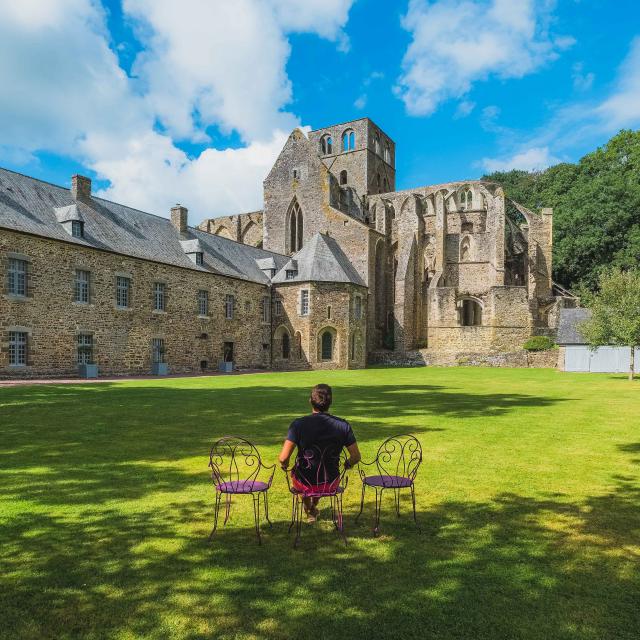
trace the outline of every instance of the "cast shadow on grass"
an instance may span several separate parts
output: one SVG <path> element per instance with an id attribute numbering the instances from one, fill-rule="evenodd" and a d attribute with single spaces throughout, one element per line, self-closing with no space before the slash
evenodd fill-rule
<path id="1" fill-rule="evenodd" d="M 117 510 L 88 512 L 85 523 L 33 512 L 0 523 L 2 570 L 0 577 L 0 605 L 6 637 L 46 639 L 115 637 L 200 638 L 385 638 L 564 639 L 635 640 L 640 623 L 640 576 L 629 548 L 636 544 L 640 523 L 640 490 L 631 483 L 621 483 L 608 494 L 587 499 L 581 504 L 563 502 L 561 498 L 538 499 L 507 493 L 485 502 L 446 501 L 419 511 L 422 533 L 416 533 L 406 500 L 399 520 L 386 502 L 380 539 L 370 538 L 371 506 L 359 524 L 347 513 L 349 545 L 345 547 L 326 522 L 304 528 L 301 549 L 293 553 L 284 519 L 264 530 L 265 545 L 257 547 L 249 520 L 230 525 L 207 545 L 210 504 L 197 500 L 166 505 L 151 512 L 124 514 Z"/>
<path id="2" fill-rule="evenodd" d="M 150 493 L 181 491 L 195 482 L 193 474 L 183 473 L 182 460 L 191 457 L 202 458 L 202 471 L 206 471 L 207 455 L 213 441 L 225 434 L 238 434 L 251 440 L 259 447 L 278 447 L 285 436 L 287 427 L 294 416 L 307 410 L 308 388 L 258 387 L 241 388 L 181 388 L 162 386 L 131 387 L 121 384 L 40 386 L 4 394 L 3 421 L 0 427 L 0 466 L 2 470 L 3 494 L 48 505 L 100 504 L 110 500 L 129 500 L 141 498 Z M 394 434 L 411 432 L 418 436 L 442 430 L 442 417 L 461 419 L 505 416 L 523 409 L 549 406 L 562 400 L 523 394 L 503 393 L 472 394 L 436 385 L 386 385 L 362 387 L 345 385 L 337 389 L 336 411 L 352 422 L 363 451 L 374 450 L 383 439 Z"/>

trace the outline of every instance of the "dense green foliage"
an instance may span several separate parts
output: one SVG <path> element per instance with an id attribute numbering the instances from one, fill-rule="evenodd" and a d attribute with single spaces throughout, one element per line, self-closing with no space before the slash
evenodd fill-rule
<path id="1" fill-rule="evenodd" d="M 542 351 L 551 349 L 555 347 L 555 342 L 550 337 L 546 336 L 533 336 L 524 343 L 523 348 L 528 351 Z"/>
<path id="2" fill-rule="evenodd" d="M 596 293 L 586 295 L 583 301 L 591 310 L 591 318 L 581 325 L 581 332 L 592 347 L 608 345 L 631 346 L 630 371 L 630 378 L 633 379 L 634 371 L 634 350 L 636 345 L 640 345 L 640 269 L 633 269 L 626 271 L 612 268 L 603 271 L 600 277 Z"/>
<path id="3" fill-rule="evenodd" d="M 614 137 L 603 147 L 585 156 L 576 164 L 562 163 L 539 173 L 516 170 L 485 175 L 483 179 L 492 180 L 504 186 L 507 196 L 529 208 L 536 210 L 542 207 L 552 207 L 554 211 L 554 279 L 564 286 L 572 288 L 580 287 L 595 288 L 602 267 L 614 266 L 626 268 L 640 266 L 640 132 L 624 130 Z"/>
<path id="4" fill-rule="evenodd" d="M 637 640 L 640 626 L 640 480 L 640 390 L 617 376 L 570 374 L 549 370 L 454 367 L 287 373 L 0 388 L 0 638 L 20 640 L 263 640 L 403 639 L 408 640 Z M 293 414 L 306 411 L 309 386 L 320 381 L 334 385 L 335 413 L 351 420 L 365 459 L 370 460 L 383 437 L 412 431 L 422 442 L 425 459 L 417 478 L 418 534 L 410 516 L 410 499 L 403 495 L 400 519 L 393 512 L 393 495 L 384 495 L 380 539 L 372 538 L 373 496 L 368 496 L 363 517 L 355 523 L 360 490 L 357 472 L 350 472 L 345 501 L 347 548 L 330 526 L 326 503 L 316 525 L 305 525 L 299 550 L 294 552 L 287 531 L 291 505 L 282 473 L 278 470 L 270 500 L 273 528 L 264 527 L 264 546 L 255 544 L 251 498 L 233 500 L 230 521 L 208 545 L 214 498 L 207 466 L 210 443 L 224 433 L 239 433 L 255 441 L 268 462 L 274 462 Z"/>

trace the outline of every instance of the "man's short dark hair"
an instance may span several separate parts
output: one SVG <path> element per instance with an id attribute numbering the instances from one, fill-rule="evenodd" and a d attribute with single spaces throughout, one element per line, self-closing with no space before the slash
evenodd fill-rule
<path id="1" fill-rule="evenodd" d="M 330 386 L 326 384 L 317 384 L 312 389 L 310 399 L 311 404 L 316 410 L 324 412 L 328 410 L 332 402 L 332 390 Z"/>

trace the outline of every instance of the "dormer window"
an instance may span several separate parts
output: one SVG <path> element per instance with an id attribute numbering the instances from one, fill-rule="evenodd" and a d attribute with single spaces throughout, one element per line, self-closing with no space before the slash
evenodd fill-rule
<path id="1" fill-rule="evenodd" d="M 195 261 L 196 265 L 201 266 L 204 264 L 203 257 L 203 253 L 201 252 L 196 252 L 195 255 Z"/>
<path id="2" fill-rule="evenodd" d="M 80 238 L 84 238 L 84 222 L 77 220 L 73 220 L 71 223 L 71 233 L 73 237 Z"/>
<path id="3" fill-rule="evenodd" d="M 286 279 L 289 280 L 293 280 L 297 276 L 297 272 L 298 271 L 289 269 L 287 270 L 286 271 Z"/>

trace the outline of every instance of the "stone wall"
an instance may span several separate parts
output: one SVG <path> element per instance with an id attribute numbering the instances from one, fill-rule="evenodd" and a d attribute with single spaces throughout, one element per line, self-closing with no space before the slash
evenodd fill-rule
<path id="1" fill-rule="evenodd" d="M 274 288 L 273 347 L 273 367 L 277 369 L 296 369 L 300 368 L 331 369 L 362 368 L 366 363 L 366 312 L 367 298 L 366 289 L 354 285 L 335 283 L 292 283 L 278 285 Z M 321 334 L 328 329 L 333 335 L 333 356 L 331 360 L 322 360 L 320 346 Z M 300 293 L 302 289 L 309 290 L 309 313 L 303 317 L 300 313 Z M 291 351 L 289 358 L 284 358 L 282 348 L 283 337 L 285 333 L 289 336 Z M 362 317 L 358 320 L 354 312 L 356 295 L 361 298 Z M 278 308 L 282 308 L 282 314 L 276 313 Z M 355 345 L 351 344 L 355 338 Z"/>
<path id="2" fill-rule="evenodd" d="M 236 366 L 253 368 L 269 366 L 270 326 L 262 323 L 261 299 L 268 294 L 268 287 L 259 284 L 137 259 L 57 241 L 0 230 L 0 245 L 2 294 L 0 298 L 0 376 L 9 377 L 73 375 L 77 372 L 77 334 L 92 333 L 94 344 L 94 358 L 102 374 L 150 374 L 152 357 L 151 342 L 153 338 L 164 338 L 166 351 L 165 358 L 172 373 L 201 371 L 201 361 L 206 361 L 208 368 L 215 369 L 222 358 L 223 342 L 233 342 Z M 29 295 L 24 300 L 6 294 L 6 257 L 11 253 L 23 254 L 29 261 Z M 8 333 L 12 328 L 29 332 L 29 367 L 9 367 Z M 74 303 L 74 278 L 76 268 L 91 271 L 91 295 L 89 304 Z M 125 275 L 132 280 L 132 299 L 129 309 L 115 308 L 115 284 L 117 275 Z M 166 312 L 153 311 L 153 282 L 165 282 L 167 298 Z M 209 292 L 209 312 L 206 317 L 198 315 L 197 292 L 202 289 Z M 227 294 L 235 295 L 234 319 L 225 320 L 224 301 Z"/>
<path id="3" fill-rule="evenodd" d="M 256 211 L 247 213 L 228 216 L 224 216 L 205 220 L 197 226 L 200 230 L 252 246 L 259 247 L 263 246 L 263 211 Z"/>
<path id="4" fill-rule="evenodd" d="M 404 352 L 392 351 L 376 351 L 371 353 L 369 357 L 369 364 L 375 364 L 391 366 L 472 366 L 495 367 L 537 368 L 557 368 L 559 358 L 559 350 L 555 349 L 539 352 L 528 352 L 523 350 L 494 353 L 454 352 L 439 352 L 427 349 Z"/>

